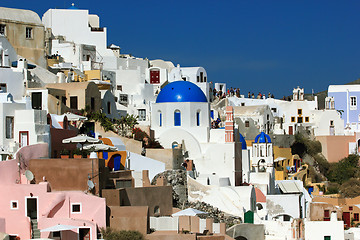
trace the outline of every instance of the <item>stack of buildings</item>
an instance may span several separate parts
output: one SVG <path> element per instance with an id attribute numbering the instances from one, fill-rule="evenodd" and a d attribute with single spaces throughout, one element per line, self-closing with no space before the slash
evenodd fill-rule
<path id="1" fill-rule="evenodd" d="M 149 239 L 341 239 L 356 235 L 356 231 L 344 234 L 344 224 L 349 228 L 359 221 L 358 200 L 334 200 L 319 196 L 315 198 L 313 192 L 304 188 L 310 184 L 308 168 L 299 156 L 291 153 L 290 147 L 295 133 L 302 132 L 322 142 L 322 152 L 329 162 L 336 162 L 352 153 L 358 153 L 360 148 L 359 119 L 357 105 L 359 85 L 329 86 L 324 110 L 319 108 L 316 96 L 309 100 L 304 99 L 304 88 L 293 88 L 292 100 L 288 101 L 271 98 L 247 98 L 243 96 L 216 96 L 213 88 L 226 92 L 226 84 L 210 82 L 205 69 L 201 67 L 183 67 L 161 59 L 151 60 L 121 53 L 119 46 L 107 43 L 107 28 L 100 26 L 100 17 L 72 6 L 68 9 L 48 9 L 41 18 L 30 10 L 0 8 L 0 108 L 2 132 L 0 139 L 0 188 L 5 194 L 0 200 L 0 229 L 5 239 L 33 239 L 37 238 L 68 239 L 101 239 L 101 229 L 111 227 L 120 230 L 138 230 Z M 231 227 L 211 217 L 172 216 L 181 209 L 174 209 L 174 191 L 186 202 L 210 205 L 224 216 L 234 216 L 241 222 Z M 97 121 L 81 116 L 84 112 L 100 113 L 115 124 L 129 116 L 136 116 L 138 130 L 146 136 L 140 141 L 125 137 L 117 130 L 108 131 Z M 84 146 L 63 143 L 64 139 L 74 137 L 81 133 L 90 135 L 113 147 L 113 151 L 101 150 L 88 156 L 59 158 L 66 152 L 72 155 Z M 186 173 L 182 184 L 173 184 L 166 178 L 157 176 L 165 171 Z M 158 142 L 161 148 L 150 148 L 149 140 Z"/>

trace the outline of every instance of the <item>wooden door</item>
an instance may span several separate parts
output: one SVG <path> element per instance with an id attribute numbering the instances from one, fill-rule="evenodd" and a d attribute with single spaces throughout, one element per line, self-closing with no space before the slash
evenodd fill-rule
<path id="1" fill-rule="evenodd" d="M 150 84 L 159 84 L 160 82 L 160 71 L 158 70 L 150 70 Z"/>
<path id="2" fill-rule="evenodd" d="M 350 222 L 350 212 L 343 212 L 343 218 L 344 224 L 348 227 L 350 227 L 351 223 Z"/>

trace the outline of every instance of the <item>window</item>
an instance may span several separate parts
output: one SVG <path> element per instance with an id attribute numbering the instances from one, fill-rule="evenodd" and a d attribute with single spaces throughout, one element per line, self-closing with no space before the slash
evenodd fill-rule
<path id="1" fill-rule="evenodd" d="M 298 115 L 302 115 L 302 109 L 298 109 Z"/>
<path id="2" fill-rule="evenodd" d="M 200 126 L 200 114 L 199 110 L 196 114 L 196 122 L 197 126 Z"/>
<path id="3" fill-rule="evenodd" d="M 117 85 L 117 90 L 122 91 L 122 85 Z"/>
<path id="4" fill-rule="evenodd" d="M 32 108 L 33 109 L 42 110 L 42 93 L 40 92 L 33 92 L 31 96 Z"/>
<path id="5" fill-rule="evenodd" d="M 7 87 L 6 83 L 0 83 L 0 90 L 3 92 L 7 92 Z"/>
<path id="6" fill-rule="evenodd" d="M 305 122 L 309 122 L 309 117 L 305 117 Z"/>
<path id="7" fill-rule="evenodd" d="M 111 114 L 111 104 L 108 100 L 107 105 L 107 113 L 110 114 Z"/>
<path id="8" fill-rule="evenodd" d="M 324 210 L 324 218 L 329 218 L 330 216 L 330 211 L 328 210 Z"/>
<path id="9" fill-rule="evenodd" d="M 145 121 L 146 119 L 146 110 L 144 109 L 138 109 L 138 120 L 141 121 Z"/>
<path id="10" fill-rule="evenodd" d="M 78 97 L 76 96 L 71 96 L 70 99 L 70 108 L 73 109 L 77 109 L 78 107 Z"/>
<path id="11" fill-rule="evenodd" d="M 351 206 L 349 206 L 349 211 L 352 211 L 353 209 L 353 207 Z"/>
<path id="12" fill-rule="evenodd" d="M 10 208 L 13 209 L 18 209 L 18 201 L 16 200 L 12 200 L 11 203 Z"/>
<path id="13" fill-rule="evenodd" d="M 249 127 L 249 121 L 245 121 L 245 127 Z"/>
<path id="14" fill-rule="evenodd" d="M 324 236 L 324 240 L 331 240 L 331 236 Z"/>
<path id="15" fill-rule="evenodd" d="M 270 109 L 274 112 L 277 112 L 277 108 L 272 108 Z"/>
<path id="16" fill-rule="evenodd" d="M 163 113 L 159 112 L 159 125 L 161 128 L 162 124 L 162 114 Z"/>
<path id="17" fill-rule="evenodd" d="M 82 209 L 81 208 L 81 203 L 72 203 L 71 206 L 71 213 L 81 213 Z"/>
<path id="18" fill-rule="evenodd" d="M 93 97 L 91 97 L 90 101 L 91 99 L 90 108 L 93 112 L 95 109 L 95 98 Z"/>
<path id="19" fill-rule="evenodd" d="M 175 110 L 174 113 L 174 126 L 181 126 L 181 112 L 179 110 Z"/>
<path id="20" fill-rule="evenodd" d="M 354 213 L 354 221 L 359 221 L 359 213 Z"/>
<path id="21" fill-rule="evenodd" d="M 299 123 L 303 123 L 303 117 L 298 117 L 297 123 L 298 122 Z"/>
<path id="22" fill-rule="evenodd" d="M 0 24 L 0 35 L 4 35 L 5 37 L 6 33 L 6 25 L 2 24 Z"/>
<path id="23" fill-rule="evenodd" d="M 29 27 L 26 27 L 26 39 L 33 39 L 33 28 Z"/>
<path id="24" fill-rule="evenodd" d="M 201 77 L 197 76 L 197 82 L 200 82 L 200 78 Z"/>
<path id="25" fill-rule="evenodd" d="M 67 97 L 63 96 L 61 98 L 63 104 L 66 105 L 66 98 Z"/>
<path id="26" fill-rule="evenodd" d="M 7 116 L 6 119 L 6 138 L 9 139 L 13 139 L 14 137 L 14 117 L 11 117 Z"/>
<path id="27" fill-rule="evenodd" d="M 120 99 L 120 103 L 123 104 L 127 104 L 128 102 L 128 95 L 126 94 L 121 94 L 119 95 Z"/>
<path id="28" fill-rule="evenodd" d="M 245 106 L 245 103 L 241 103 L 241 106 Z"/>
<path id="29" fill-rule="evenodd" d="M 291 117 L 291 122 L 295 122 L 295 117 Z"/>
<path id="30" fill-rule="evenodd" d="M 350 99 L 350 110 L 356 110 L 357 108 L 357 97 L 353 96 L 351 96 Z"/>

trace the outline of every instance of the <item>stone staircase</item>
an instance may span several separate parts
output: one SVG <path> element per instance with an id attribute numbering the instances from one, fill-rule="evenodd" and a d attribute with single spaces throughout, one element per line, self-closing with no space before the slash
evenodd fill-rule
<path id="1" fill-rule="evenodd" d="M 31 239 L 35 239 L 40 238 L 40 230 L 38 228 L 38 224 L 37 219 L 31 219 L 31 230 L 32 234 L 31 235 Z"/>

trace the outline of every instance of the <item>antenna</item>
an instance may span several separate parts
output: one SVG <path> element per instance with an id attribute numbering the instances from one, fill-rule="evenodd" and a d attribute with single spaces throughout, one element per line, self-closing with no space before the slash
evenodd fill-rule
<path id="1" fill-rule="evenodd" d="M 95 186 L 93 182 L 94 181 L 89 180 L 88 179 L 87 184 L 89 188 L 89 190 L 92 190 Z"/>
<path id="2" fill-rule="evenodd" d="M 24 174 L 26 175 L 24 176 L 28 179 L 27 180 L 31 182 L 34 178 L 34 174 L 29 170 L 26 170 Z"/>

